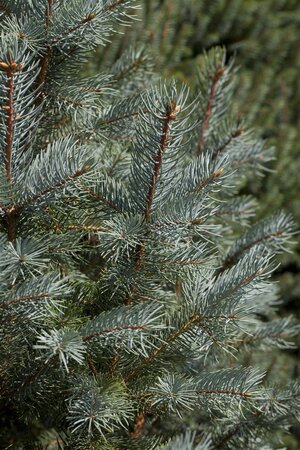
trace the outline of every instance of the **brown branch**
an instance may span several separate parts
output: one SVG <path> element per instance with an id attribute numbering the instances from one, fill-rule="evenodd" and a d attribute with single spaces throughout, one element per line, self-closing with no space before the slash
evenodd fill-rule
<path id="1" fill-rule="evenodd" d="M 240 159 L 242 160 L 237 159 L 232 161 L 232 164 L 235 164 L 237 166 L 244 164 L 252 163 L 256 163 L 258 161 L 264 161 L 264 156 L 262 153 L 258 155 L 256 159 L 255 157 L 244 159 Z"/>
<path id="2" fill-rule="evenodd" d="M 115 2 L 111 4 L 106 6 L 103 8 L 103 12 L 111 11 L 117 7 L 123 4 L 124 3 L 125 3 L 129 0 L 116 0 Z"/>
<path id="3" fill-rule="evenodd" d="M 107 171 L 108 176 L 112 176 L 113 172 L 113 171 L 120 161 L 122 161 L 123 158 L 124 160 L 124 156 L 120 153 L 121 154 L 117 155 L 109 169 Z"/>
<path id="4" fill-rule="evenodd" d="M 154 165 L 146 200 L 146 206 L 145 210 L 144 215 L 145 220 L 148 221 L 152 211 L 152 206 L 157 183 L 159 179 L 161 170 L 163 153 L 166 149 L 170 139 L 169 132 L 170 122 L 175 120 L 176 116 L 180 109 L 179 105 L 175 104 L 174 100 L 171 101 L 162 125 L 162 133 L 158 150 L 155 156 L 154 161 Z M 136 269 L 139 271 L 141 268 L 144 255 L 145 251 L 144 245 L 145 239 L 142 243 L 137 246 L 136 257 Z"/>
<path id="5" fill-rule="evenodd" d="M 163 154 L 166 149 L 170 139 L 169 134 L 169 130 L 170 122 L 175 120 L 176 116 L 180 109 L 179 105 L 174 104 L 176 103 L 172 99 L 163 123 L 162 133 L 158 150 L 155 156 L 153 170 L 149 190 L 147 196 L 146 207 L 144 215 L 146 220 L 148 220 L 152 211 L 153 200 L 158 180 L 159 180 L 162 163 L 162 158 Z"/>
<path id="6" fill-rule="evenodd" d="M 117 326 L 112 328 L 106 329 L 100 331 L 87 336 L 83 337 L 83 341 L 89 341 L 100 336 L 104 334 L 112 333 L 116 331 L 133 330 L 143 330 L 148 327 L 147 326 L 146 324 L 141 324 L 143 325 L 133 325 L 121 326 Z"/>
<path id="7" fill-rule="evenodd" d="M 80 88 L 80 91 L 83 92 L 88 92 L 101 93 L 102 91 L 102 89 L 94 88 L 82 88 L 84 87 Z"/>
<path id="8" fill-rule="evenodd" d="M 277 338 L 283 338 L 281 339 L 291 338 L 292 336 L 285 332 L 282 332 L 278 333 L 274 333 L 266 335 L 260 336 L 247 336 L 246 338 L 242 339 L 236 339 L 227 341 L 231 344 L 236 345 L 250 344 L 253 342 L 270 338 L 276 339 Z"/>
<path id="9" fill-rule="evenodd" d="M 136 415 L 135 420 L 133 430 L 131 433 L 131 437 L 135 439 L 138 439 L 141 435 L 145 426 L 145 416 L 143 412 L 140 412 Z"/>
<path id="10" fill-rule="evenodd" d="M 212 389 L 210 390 L 198 390 L 194 392 L 198 395 L 221 394 L 222 394 L 245 397 L 252 397 L 252 394 L 250 393 L 232 390 L 228 390 L 216 389 L 217 390 Z"/>
<path id="11" fill-rule="evenodd" d="M 22 70 L 23 65 L 15 62 L 8 53 L 8 62 L 0 61 L 0 69 L 6 73 L 7 81 L 7 104 L 2 107 L 6 112 L 6 122 L 5 157 L 4 163 L 5 165 L 6 178 L 9 183 L 12 179 L 11 165 L 15 125 L 15 115 L 14 96 L 15 86 L 14 77 L 16 72 Z M 5 218 L 7 225 L 8 240 L 13 243 L 16 239 L 17 227 L 17 212 L 14 205 L 6 210 Z"/>
<path id="12" fill-rule="evenodd" d="M 11 173 L 11 165 L 12 149 L 14 133 L 14 72 L 11 69 L 7 70 L 8 86 L 8 103 L 5 109 L 7 111 L 6 132 L 6 136 L 5 159 L 5 163 L 6 177 L 8 181 L 11 181 L 12 176 Z"/>
<path id="13" fill-rule="evenodd" d="M 106 232 L 110 229 L 101 227 L 84 225 L 69 225 L 65 227 L 69 230 L 81 231 L 80 230 L 89 232 L 93 233 L 94 232 Z"/>
<path id="14" fill-rule="evenodd" d="M 145 253 L 145 240 L 144 238 L 143 242 L 137 245 L 136 250 L 135 265 L 136 271 L 140 271 L 142 267 Z"/>
<path id="15" fill-rule="evenodd" d="M 43 86 L 46 80 L 50 60 L 52 52 L 51 46 L 48 44 L 46 48 L 46 51 L 40 61 L 40 71 L 37 80 L 37 85 L 39 86 Z M 45 26 L 47 32 L 49 28 L 51 24 L 51 23 L 53 4 L 53 0 L 47 0 Z M 41 97 L 40 95 L 39 100 L 41 103 L 42 95 Z"/>
<path id="16" fill-rule="evenodd" d="M 0 309 L 6 308 L 12 305 L 18 304 L 18 303 L 22 302 L 26 302 L 34 300 L 36 300 L 44 298 L 49 298 L 49 293 L 47 292 L 43 293 L 25 296 L 10 300 L 10 301 L 3 303 L 0 304 Z"/>
<path id="17" fill-rule="evenodd" d="M 214 104 L 217 86 L 218 83 L 220 79 L 223 75 L 225 70 L 222 66 L 216 69 L 216 70 L 213 77 L 209 98 L 207 103 L 205 112 L 203 125 L 202 128 L 199 142 L 197 150 L 197 155 L 200 156 L 203 152 L 205 141 L 205 134 L 208 128 L 212 113 L 212 109 Z"/>
<path id="18" fill-rule="evenodd" d="M 268 235 L 263 236 L 237 251 L 231 256 L 226 258 L 225 259 L 222 266 L 217 270 L 215 274 L 215 278 L 217 278 L 221 273 L 235 265 L 244 252 L 252 248 L 253 246 L 258 244 L 266 240 L 272 239 L 272 237 L 277 237 L 283 234 L 285 230 L 278 230 L 278 231 L 271 233 Z"/>
<path id="19" fill-rule="evenodd" d="M 215 160 L 219 154 L 223 152 L 225 149 L 232 141 L 234 139 L 241 135 L 244 131 L 244 129 L 243 128 L 239 128 L 231 132 L 231 133 L 228 139 L 218 148 L 212 153 L 212 160 Z"/>
<path id="20" fill-rule="evenodd" d="M 24 207 L 29 205 L 37 200 L 41 199 L 44 196 L 56 190 L 57 189 L 62 188 L 69 181 L 71 181 L 86 173 L 89 169 L 90 167 L 86 165 L 82 169 L 78 169 L 75 173 L 60 181 L 56 183 L 50 187 L 39 193 L 30 198 L 22 204 L 18 205 L 18 210 L 23 209 Z"/>
<path id="21" fill-rule="evenodd" d="M 263 414 L 264 414 L 267 407 L 266 403 L 261 409 L 252 413 L 251 414 L 250 418 L 247 418 L 243 421 L 237 424 L 233 427 L 233 429 L 223 436 L 221 440 L 214 446 L 214 450 L 221 450 L 224 448 L 224 444 L 225 444 L 233 437 L 234 437 L 238 429 L 248 422 L 254 422 L 258 421 Z M 294 397 L 296 397 L 300 396 L 300 392 L 299 392 L 290 397 L 286 397 L 281 399 L 277 399 L 278 402 L 285 402 L 288 400 L 293 400 Z"/>
<path id="22" fill-rule="evenodd" d="M 203 329 L 212 341 L 217 347 L 220 347 L 220 345 L 218 341 L 212 332 L 207 326 L 202 323 L 198 325 L 200 326 L 199 327 Z"/>
<path id="23" fill-rule="evenodd" d="M 158 261 L 155 263 L 166 265 L 202 265 L 206 263 L 206 261 L 188 260 L 182 260 L 184 261 L 176 260 L 169 260 L 171 261 L 166 260 L 164 261 Z"/>
<path id="24" fill-rule="evenodd" d="M 104 7 L 99 13 L 95 13 L 91 12 L 87 16 L 83 17 L 81 21 L 76 25 L 75 25 L 67 30 L 63 33 L 62 33 L 60 37 L 54 39 L 50 42 L 49 46 L 52 47 L 57 44 L 64 38 L 76 31 L 78 30 L 86 24 L 92 21 L 93 20 L 100 14 L 112 11 L 114 9 L 119 6 L 128 1 L 129 0 L 116 0 L 115 2 L 111 4 Z"/>
<path id="25" fill-rule="evenodd" d="M 82 103 L 66 97 L 59 95 L 57 97 L 58 99 L 70 104 L 73 104 L 75 106 L 84 107 L 87 106 Z"/>
<path id="26" fill-rule="evenodd" d="M 193 315 L 190 320 L 181 327 L 178 329 L 166 340 L 157 348 L 139 365 L 132 370 L 124 379 L 125 382 L 129 381 L 135 374 L 139 372 L 141 368 L 153 361 L 161 351 L 162 351 L 172 342 L 178 337 L 182 334 L 188 330 L 198 321 L 199 321 L 199 316 L 197 315 Z"/>
<path id="27" fill-rule="evenodd" d="M 47 0 L 48 5 L 47 3 L 46 21 L 46 28 L 48 29 L 50 25 L 52 14 L 53 0 Z"/>
<path id="28" fill-rule="evenodd" d="M 108 206 L 116 211 L 121 212 L 121 210 L 113 203 L 105 198 L 101 195 L 91 190 L 92 189 L 85 188 L 84 191 L 88 194 L 90 195 L 97 200 L 101 201 L 102 202 Z"/>
<path id="29" fill-rule="evenodd" d="M 235 436 L 237 429 L 238 431 L 239 425 L 238 423 L 231 431 L 230 430 L 227 434 L 223 435 L 222 439 L 216 445 L 214 448 L 214 450 L 221 450 L 224 448 L 224 444 L 225 444 L 234 436 Z"/>
<path id="30" fill-rule="evenodd" d="M 112 359 L 110 371 L 109 372 L 111 377 L 112 377 L 116 376 L 116 372 L 118 363 L 120 358 L 116 350 L 114 355 Z"/>
<path id="31" fill-rule="evenodd" d="M 7 225 L 7 236 L 9 241 L 11 242 L 15 242 L 17 234 L 17 224 L 19 213 L 15 206 L 12 206 L 7 209 L 4 208 L 5 212 L 5 218 Z"/>
<path id="32" fill-rule="evenodd" d="M 243 279 L 235 286 L 230 290 L 227 293 L 225 290 L 225 292 L 227 296 L 231 295 L 237 291 L 240 288 L 248 284 L 254 280 L 255 278 L 259 276 L 264 272 L 264 268 L 262 267 L 260 267 L 257 271 L 249 275 L 248 275 Z M 223 272 L 218 273 L 218 271 L 217 270 L 215 277 L 217 277 Z M 221 293 L 224 294 L 224 291 Z"/>
<path id="33" fill-rule="evenodd" d="M 0 69 L 6 73 L 7 83 L 7 104 L 1 107 L 6 113 L 6 133 L 5 156 L 5 162 L 6 178 L 9 182 L 12 179 L 11 166 L 12 151 L 14 135 L 15 122 L 14 99 L 14 94 L 15 84 L 14 79 L 15 73 L 19 71 L 23 68 L 23 64 L 17 64 L 14 60 L 13 61 L 8 53 L 8 63 L 4 62 L 5 61 L 0 62 Z"/>
<path id="34" fill-rule="evenodd" d="M 93 362 L 89 357 L 87 360 L 88 366 L 90 370 L 93 374 L 96 378 L 98 374 Z"/>
<path id="35" fill-rule="evenodd" d="M 161 170 L 163 153 L 164 153 L 166 149 L 170 139 L 169 134 L 170 122 L 176 120 L 176 115 L 180 110 L 180 106 L 175 104 L 174 100 L 172 98 L 165 117 L 162 123 L 162 132 L 160 140 L 159 147 L 154 159 L 154 165 L 149 187 L 146 199 L 146 205 L 144 215 L 145 221 L 148 221 L 152 211 L 152 206 L 157 183 L 159 179 Z M 135 259 L 135 263 L 136 271 L 140 271 L 142 267 L 145 251 L 145 244 L 149 231 L 147 231 L 142 242 L 138 244 L 136 248 Z M 131 303 L 131 299 L 132 295 L 135 291 L 135 287 L 131 287 L 130 291 L 125 300 L 125 304 L 128 305 Z"/>
<path id="36" fill-rule="evenodd" d="M 261 266 L 257 271 L 252 274 L 249 275 L 242 280 L 228 293 L 230 295 L 240 288 L 252 282 L 254 279 L 263 274 L 264 270 L 263 266 L 262 268 Z"/>
<path id="37" fill-rule="evenodd" d="M 55 39 L 50 42 L 49 46 L 50 48 L 52 47 L 61 41 L 63 38 L 76 31 L 86 24 L 92 21 L 96 16 L 96 14 L 94 13 L 90 13 L 85 17 L 76 25 L 68 29 L 66 32 L 62 33 L 60 37 Z"/>
<path id="38" fill-rule="evenodd" d="M 122 116 L 112 117 L 111 119 L 100 121 L 99 123 L 100 127 L 102 125 L 106 125 L 115 122 L 117 122 L 124 119 L 140 115 L 141 111 L 134 111 L 123 115 Z M 142 112 L 146 114 L 149 113 L 150 113 L 150 111 L 145 109 Z"/>
<path id="39" fill-rule="evenodd" d="M 213 316 L 204 316 L 203 315 L 202 320 L 211 319 L 240 319 L 240 316 L 234 315 L 217 315 Z"/>
<path id="40" fill-rule="evenodd" d="M 123 78 L 132 70 L 139 66 L 142 61 L 142 57 L 135 59 L 123 72 L 121 72 L 117 77 L 116 75 L 115 80 L 119 81 L 119 80 Z"/>
<path id="41" fill-rule="evenodd" d="M 217 216 L 228 215 L 239 215 L 243 214 L 247 212 L 247 209 L 246 209 L 240 208 L 242 209 L 233 210 L 235 209 L 229 210 L 220 210 L 215 212 L 216 217 Z"/>
<path id="42" fill-rule="evenodd" d="M 218 169 L 217 168 L 214 172 L 205 179 L 198 184 L 195 188 L 193 192 L 196 193 L 203 189 L 204 187 L 212 181 L 213 181 L 217 178 L 218 178 L 224 173 L 224 169 L 222 168 Z"/>
<path id="43" fill-rule="evenodd" d="M 135 374 L 139 372 L 141 368 L 153 361 L 158 355 L 162 351 L 172 342 L 178 338 L 182 334 L 189 330 L 193 326 L 198 323 L 199 326 L 204 329 L 205 332 L 209 335 L 216 345 L 219 345 L 214 337 L 208 329 L 204 325 L 200 323 L 200 320 L 219 319 L 239 319 L 239 316 L 233 315 L 228 315 L 206 316 L 201 317 L 198 315 L 193 315 L 190 320 L 177 330 L 148 356 L 142 363 L 133 369 L 124 379 L 125 382 L 129 381 Z"/>

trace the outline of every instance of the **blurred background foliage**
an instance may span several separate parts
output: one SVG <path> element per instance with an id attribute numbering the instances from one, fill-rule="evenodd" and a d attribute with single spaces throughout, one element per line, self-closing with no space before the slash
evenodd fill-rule
<path id="1" fill-rule="evenodd" d="M 204 52 L 215 46 L 225 46 L 229 58 L 234 57 L 238 70 L 236 80 L 236 107 L 242 118 L 275 148 L 276 158 L 269 166 L 269 171 L 265 177 L 249 179 L 243 190 L 256 196 L 259 200 L 259 217 L 266 216 L 279 209 L 292 213 L 300 228 L 300 130 L 300 4 L 299 0 L 139 0 L 141 7 L 137 12 L 138 19 L 133 26 L 120 29 L 120 33 L 116 33 L 108 46 L 98 49 L 87 69 L 91 73 L 111 67 L 126 50 L 131 47 L 142 49 L 137 59 L 132 62 L 132 70 L 136 70 L 143 64 L 148 71 L 149 59 L 145 55 L 150 54 L 155 72 L 165 77 L 174 77 L 185 82 L 194 89 Z M 285 314 L 291 312 L 299 317 L 300 295 L 300 238 L 296 236 L 295 252 L 282 256 L 282 263 L 275 273 L 276 279 L 280 281 L 281 297 L 283 301 L 281 312 Z M 278 380 L 300 375 L 299 351 L 295 350 L 288 355 L 270 355 L 270 361 L 265 361 L 266 370 L 273 372 Z M 290 441 L 284 441 L 288 449 L 299 449 L 300 430 L 293 430 Z"/>
<path id="2" fill-rule="evenodd" d="M 150 63 L 143 54 L 150 54 L 154 65 L 155 72 L 167 77 L 174 77 L 194 86 L 204 52 L 215 46 L 224 46 L 227 50 L 228 58 L 233 57 L 238 68 L 236 90 L 236 107 L 242 118 L 276 149 L 276 160 L 269 166 L 270 172 L 263 178 L 249 180 L 245 189 L 260 199 L 260 216 L 269 215 L 275 210 L 282 209 L 291 212 L 300 225 L 300 76 L 300 0 L 139 0 L 141 7 L 137 12 L 138 19 L 133 26 L 120 28 L 120 33 L 116 33 L 108 46 L 98 49 L 88 68 L 91 73 L 108 68 L 131 46 L 138 48 L 145 48 L 145 52 L 140 52 L 141 57 L 132 63 L 137 66 Z M 281 267 L 276 271 L 277 278 L 281 280 L 282 297 L 286 308 L 296 310 L 300 295 L 300 240 L 296 238 L 298 242 L 295 252 L 283 257 Z"/>

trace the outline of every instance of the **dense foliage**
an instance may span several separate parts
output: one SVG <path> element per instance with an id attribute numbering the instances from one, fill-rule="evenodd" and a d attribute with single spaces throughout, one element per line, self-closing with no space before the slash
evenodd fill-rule
<path id="1" fill-rule="evenodd" d="M 267 367 L 248 367 L 248 352 L 259 356 L 272 348 L 289 349 L 299 328 L 292 318 L 277 318 L 278 290 L 269 278 L 277 263 L 274 257 L 288 246 L 295 228 L 290 216 L 280 212 L 249 227 L 257 206 L 251 197 L 238 195 L 249 173 L 260 177 L 273 152 L 239 121 L 232 106 L 234 68 L 223 49 L 214 49 L 205 55 L 196 90 L 192 95 L 185 85 L 155 79 L 145 53 L 126 47 L 108 72 L 80 79 L 78 72 L 97 45 L 105 43 L 116 24 L 129 24 L 136 4 L 133 0 L 31 0 L 19 2 L 1 0 L 0 73 L 1 166 L 0 179 L 0 269 L 1 350 L 0 355 L 1 422 L 0 433 L 2 448 L 21 449 L 183 450 L 268 449 L 277 445 L 278 432 L 294 422 L 299 408 L 299 382 L 293 381 L 286 385 L 268 385 Z"/>
<path id="2" fill-rule="evenodd" d="M 246 116 L 248 124 L 255 127 L 256 131 L 275 148 L 275 159 L 269 167 L 271 171 L 263 178 L 254 177 L 249 179 L 245 191 L 254 195 L 260 199 L 260 217 L 264 217 L 282 208 L 291 213 L 300 226 L 299 182 L 300 158 L 299 113 L 300 95 L 299 77 L 300 61 L 299 32 L 300 22 L 300 10 L 298 0 L 188 0 L 141 0 L 141 8 L 138 12 L 139 20 L 134 27 L 129 27 L 121 34 L 115 34 L 112 39 L 112 44 L 97 50 L 96 57 L 90 61 L 89 68 L 92 72 L 102 67 L 109 67 L 120 55 L 125 47 L 131 45 L 135 48 L 145 48 L 147 54 L 151 53 L 157 69 L 166 76 L 175 76 L 194 87 L 198 71 L 202 64 L 203 51 L 217 45 L 224 46 L 227 50 L 227 55 L 234 56 L 238 74 L 234 99 L 234 103 L 241 116 Z M 281 258 L 282 264 L 275 277 L 280 280 L 281 291 L 285 304 L 285 309 L 295 311 L 299 310 L 300 282 L 300 253 L 298 240 L 297 250 Z M 142 58 L 138 58 L 137 64 L 144 62 Z"/>

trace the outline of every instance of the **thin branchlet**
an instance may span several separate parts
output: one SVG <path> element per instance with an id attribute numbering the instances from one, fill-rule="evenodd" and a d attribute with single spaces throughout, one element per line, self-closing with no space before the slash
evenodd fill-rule
<path id="1" fill-rule="evenodd" d="M 42 87 L 45 83 L 47 76 L 50 60 L 52 54 L 52 50 L 51 45 L 47 44 L 45 51 L 40 61 L 40 71 L 37 80 L 37 86 Z M 51 22 L 53 10 L 53 0 L 47 0 L 45 19 L 45 22 L 46 34 L 51 25 Z M 42 100 L 42 95 L 38 96 L 38 101 L 41 102 Z"/>
<path id="2" fill-rule="evenodd" d="M 170 104 L 166 112 L 165 117 L 162 122 L 162 131 L 159 146 L 156 154 L 154 160 L 154 164 L 150 181 L 149 188 L 146 199 L 146 205 L 145 209 L 144 216 L 146 222 L 149 220 L 152 210 L 153 201 L 156 189 L 160 176 L 163 159 L 163 155 L 167 147 L 170 142 L 170 123 L 176 119 L 176 116 L 179 110 L 179 107 L 172 98 Z M 137 271 L 141 269 L 145 252 L 145 242 L 147 238 L 146 234 L 144 241 L 137 246 L 135 264 Z"/>
<path id="3" fill-rule="evenodd" d="M 195 323 L 199 321 L 199 315 L 193 315 L 190 320 L 183 325 L 173 333 L 160 345 L 151 353 L 149 355 L 142 363 L 133 369 L 124 379 L 127 382 L 131 380 L 144 366 L 150 363 L 171 343 L 188 330 L 195 325 Z"/>
<path id="4" fill-rule="evenodd" d="M 143 324 L 139 325 L 130 325 L 118 326 L 110 328 L 104 329 L 98 332 L 83 337 L 83 341 L 89 341 L 106 334 L 113 333 L 119 331 L 133 330 L 131 331 L 143 330 L 147 328 L 147 324 Z"/>
<path id="5" fill-rule="evenodd" d="M 211 87 L 208 101 L 205 109 L 204 118 L 197 150 L 197 155 L 199 156 L 203 153 L 205 142 L 205 137 L 210 121 L 212 115 L 213 107 L 215 100 L 216 92 L 219 81 L 223 75 L 226 70 L 222 67 L 218 67 L 215 72 L 212 79 L 212 83 Z"/>
<path id="6" fill-rule="evenodd" d="M 11 56 L 7 53 L 7 62 L 4 61 L 0 62 L 0 69 L 6 74 L 7 84 L 7 104 L 2 107 L 6 113 L 6 133 L 5 156 L 4 161 L 5 165 L 6 179 L 10 184 L 12 180 L 12 161 L 16 118 L 15 115 L 15 74 L 23 69 L 23 65 L 14 61 Z M 11 205 L 5 212 L 5 217 L 7 224 L 7 233 L 9 241 L 14 242 L 17 234 L 17 222 L 18 214 L 15 205 Z"/>

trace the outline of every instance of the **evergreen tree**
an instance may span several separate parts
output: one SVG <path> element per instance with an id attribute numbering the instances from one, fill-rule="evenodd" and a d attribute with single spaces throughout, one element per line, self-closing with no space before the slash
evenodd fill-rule
<path id="1" fill-rule="evenodd" d="M 267 386 L 265 370 L 246 366 L 245 352 L 289 348 L 299 327 L 290 319 L 276 318 L 277 291 L 268 278 L 274 269 L 273 255 L 283 252 L 295 230 L 291 218 L 281 212 L 249 228 L 249 218 L 254 215 L 255 203 L 250 197 L 238 197 L 239 187 L 249 171 L 260 175 L 273 154 L 232 114 L 232 63 L 226 64 L 226 53 L 218 48 L 208 53 L 198 82 L 197 96 L 191 95 L 186 87 L 170 82 L 157 81 L 150 86 L 148 57 L 127 47 L 109 72 L 89 78 L 78 78 L 78 69 L 85 65 L 90 51 L 107 40 L 115 23 L 129 24 L 134 0 L 31 0 L 19 2 L 1 1 L 0 73 L 1 161 L 1 214 L 0 283 L 1 337 L 0 370 L 1 384 L 1 445 L 8 449 L 112 449 L 167 450 L 268 449 L 276 444 L 276 432 L 292 424 L 299 407 L 299 382 L 293 382 L 286 386 Z M 139 67 L 134 62 L 140 57 L 146 62 Z"/>

